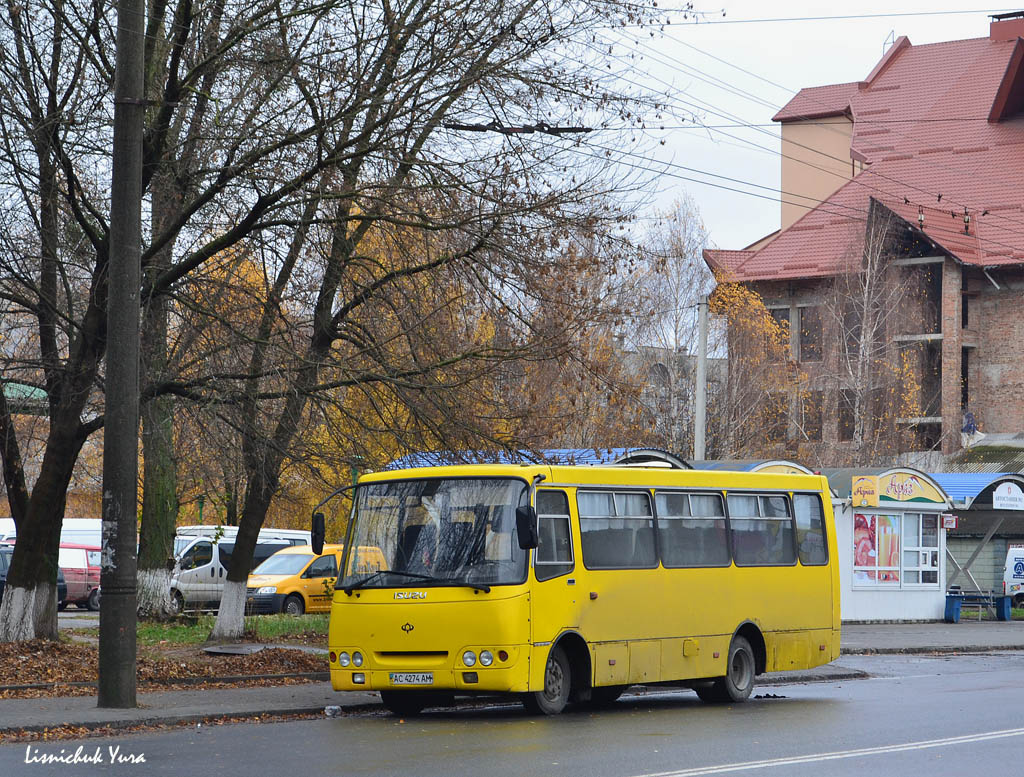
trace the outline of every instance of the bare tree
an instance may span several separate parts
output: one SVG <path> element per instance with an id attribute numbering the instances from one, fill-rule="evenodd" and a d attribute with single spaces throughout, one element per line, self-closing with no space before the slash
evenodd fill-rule
<path id="1" fill-rule="evenodd" d="M 714 287 L 714 279 L 701 257 L 708 244 L 708 234 L 702 222 L 695 202 L 688 197 L 676 202 L 668 212 L 661 215 L 659 225 L 645 241 L 645 260 L 640 289 L 653 310 L 653 315 L 647 314 L 643 305 L 632 320 L 629 339 L 640 358 L 647 380 L 644 401 L 654 422 L 654 444 L 676 453 L 688 453 L 692 446 L 692 404 L 698 335 L 697 303 Z"/>
<path id="2" fill-rule="evenodd" d="M 835 276 L 824 306 L 834 336 L 836 365 L 830 387 L 837 406 L 840 439 L 831 454 L 834 461 L 856 465 L 877 464 L 912 445 L 912 429 L 898 421 L 921 415 L 920 408 L 927 406 L 929 399 L 922 396 L 923 378 L 928 368 L 927 349 L 915 344 L 901 346 L 894 338 L 906 334 L 923 334 L 927 330 L 938 331 L 938 315 L 927 295 L 929 265 L 900 267 L 895 260 L 916 255 L 915 242 L 902 221 L 874 199 L 861 238 L 851 240 L 849 272 Z"/>
<path id="3" fill-rule="evenodd" d="M 142 257 L 148 345 L 145 403 L 167 395 L 200 405 L 231 407 L 238 423 L 246 486 L 228 592 L 216 631 L 221 637 L 241 633 L 241 595 L 252 550 L 297 432 L 311 419 L 310 400 L 375 384 L 417 403 L 427 417 L 464 378 L 453 366 L 502 358 L 493 343 L 467 339 L 458 352 L 442 353 L 430 339 L 428 309 L 406 306 L 410 288 L 431 289 L 430 279 L 449 275 L 483 309 L 508 311 L 510 321 L 536 308 L 533 281 L 562 261 L 557 251 L 538 249 L 577 227 L 599 235 L 626 215 L 603 196 L 622 185 L 604 164 L 583 165 L 560 126 L 579 126 L 587 115 L 615 115 L 627 105 L 611 75 L 594 66 L 587 38 L 594 29 L 626 20 L 644 22 L 642 7 L 588 0 L 558 4 L 529 0 L 512 4 L 461 0 L 372 5 L 180 0 L 151 4 L 147 21 L 147 115 L 144 181 L 149 227 Z M 110 8 L 77 0 L 57 6 L 32 0 L 0 18 L 0 167 L 3 171 L 0 297 L 11 310 L 34 321 L 31 346 L 17 365 L 21 379 L 46 390 L 50 407 L 45 454 L 34 483 L 24 476 L 23 454 L 10 439 L 3 447 L 5 482 L 20 536 L 0 613 L 0 640 L 56 635 L 53 577 L 66 490 L 82 445 L 102 425 L 101 364 L 105 350 L 108 158 L 113 76 Z M 174 365 L 158 329 L 192 304 L 186 280 L 216 257 L 239 246 L 260 260 L 265 292 L 255 318 L 231 325 L 242 371 Z M 446 126 L 535 126 L 540 134 L 467 135 Z M 167 406 L 153 411 L 148 430 L 166 429 Z M 516 337 L 515 348 L 542 350 L 533 335 Z M 390 242 L 393 253 L 368 249 L 371 235 Z M 153 564 L 161 564 L 166 546 L 156 542 Z M 219 311 L 193 309 L 191 316 L 219 317 Z M 0 407 L 4 428 L 11 428 L 9 408 Z"/>

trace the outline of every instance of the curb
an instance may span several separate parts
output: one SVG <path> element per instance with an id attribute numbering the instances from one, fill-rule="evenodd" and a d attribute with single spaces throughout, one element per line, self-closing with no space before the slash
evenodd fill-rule
<path id="1" fill-rule="evenodd" d="M 872 676 L 867 672 L 856 670 L 849 670 L 835 673 L 805 674 L 794 674 L 788 677 L 783 676 L 755 679 L 754 686 L 768 686 L 789 685 L 809 683 L 819 683 L 839 681 L 868 679 Z"/>
<path id="2" fill-rule="evenodd" d="M 186 685 L 199 685 L 209 683 L 235 683 L 249 681 L 267 681 L 291 679 L 303 679 L 313 681 L 327 681 L 331 678 L 329 672 L 312 672 L 310 673 L 296 673 L 199 677 L 154 679 L 147 680 L 145 684 L 163 686 Z M 48 689 L 60 686 L 73 687 L 97 687 L 98 683 L 90 681 L 78 681 L 74 682 L 61 682 L 35 683 L 0 686 L 0 692 L 19 690 Z"/>
<path id="3" fill-rule="evenodd" d="M 102 729 L 124 730 L 137 727 L 178 726 L 189 724 L 214 723 L 221 721 L 249 721 L 269 717 L 293 715 L 324 715 L 324 706 L 319 705 L 312 707 L 297 707 L 256 712 L 203 714 L 172 716 L 152 716 L 131 720 L 101 721 L 89 721 L 81 722 L 67 721 L 54 725 L 33 724 L 29 725 L 0 727 L 0 735 L 36 733 L 51 731 L 67 727 L 92 731 Z M 382 706 L 378 703 L 354 705 L 342 708 L 342 715 L 350 712 L 366 712 L 376 710 Z"/>
<path id="4" fill-rule="evenodd" d="M 985 653 L 997 651 L 1024 651 L 1024 645 L 1018 644 L 1011 645 L 989 645 L 933 646 L 889 648 L 842 648 L 839 655 L 874 655 L 897 654 L 946 654 Z"/>

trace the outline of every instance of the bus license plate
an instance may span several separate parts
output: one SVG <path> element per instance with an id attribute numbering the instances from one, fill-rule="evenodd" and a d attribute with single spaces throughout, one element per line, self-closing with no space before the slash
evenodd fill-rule
<path id="1" fill-rule="evenodd" d="M 390 685 L 431 685 L 433 682 L 433 673 L 407 673 L 393 672 L 389 673 Z"/>

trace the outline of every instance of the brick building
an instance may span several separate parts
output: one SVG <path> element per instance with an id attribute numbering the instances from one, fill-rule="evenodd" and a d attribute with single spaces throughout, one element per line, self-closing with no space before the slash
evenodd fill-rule
<path id="1" fill-rule="evenodd" d="M 965 415 L 969 411 L 984 433 L 1024 432 L 1024 37 L 1024 13 L 993 16 L 989 37 L 915 46 L 904 36 L 895 41 L 864 81 L 803 89 L 773 118 L 782 125 L 782 229 L 742 250 L 706 250 L 704 258 L 719 278 L 747 283 L 759 293 L 774 317 L 790 322 L 790 357 L 809 376 L 801 394 L 819 399 L 821 421 L 801 419 L 800 400 L 791 400 L 790 434 L 803 420 L 823 443 L 843 444 L 851 438 L 849 369 L 843 370 L 850 334 L 834 304 L 840 279 L 864 277 L 874 236 L 885 231 L 884 263 L 901 285 L 883 307 L 894 311 L 882 330 L 889 360 L 904 359 L 914 370 L 915 413 L 895 420 L 913 443 L 909 448 L 954 451 L 960 447 Z"/>

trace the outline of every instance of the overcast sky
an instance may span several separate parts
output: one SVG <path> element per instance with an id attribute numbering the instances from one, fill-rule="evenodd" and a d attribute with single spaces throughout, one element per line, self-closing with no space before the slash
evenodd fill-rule
<path id="1" fill-rule="evenodd" d="M 660 87 L 674 106 L 676 118 L 666 117 L 664 131 L 649 132 L 630 147 L 638 154 L 672 164 L 662 167 L 657 193 L 650 207 L 666 207 L 678 196 L 689 194 L 696 202 L 716 247 L 739 249 L 779 227 L 780 204 L 777 200 L 780 165 L 778 133 L 770 118 L 799 88 L 865 79 L 893 38 L 905 34 L 913 45 L 988 36 L 989 14 L 1024 9 L 1024 1 L 1016 8 L 927 0 L 837 2 L 729 0 L 723 5 L 696 4 L 709 12 L 706 23 L 683 23 L 680 14 L 665 13 L 676 23 L 653 37 L 639 28 L 616 34 L 630 36 L 634 42 L 616 49 L 617 63 L 636 62 L 634 73 L 623 76 Z M 675 119 L 693 113 L 712 129 L 698 129 Z M 685 180 L 683 176 L 762 195 L 765 199 Z M 659 0 L 660 7 L 680 8 L 679 0 Z M 840 19 L 802 18 L 845 15 L 867 17 Z M 640 156 L 625 156 L 624 160 L 651 165 Z M 934 12 L 974 9 L 967 13 L 940 15 Z M 627 59 L 628 48 L 645 59 Z M 725 18 L 713 10 L 725 8 Z"/>

